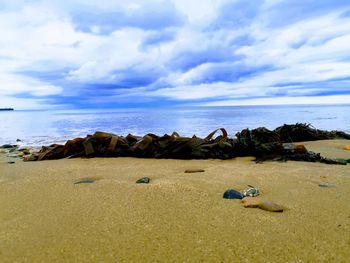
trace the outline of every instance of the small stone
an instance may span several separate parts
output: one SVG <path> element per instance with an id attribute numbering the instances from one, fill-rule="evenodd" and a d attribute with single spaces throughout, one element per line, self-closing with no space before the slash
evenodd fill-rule
<path id="1" fill-rule="evenodd" d="M 21 139 L 16 139 L 16 142 L 21 142 Z"/>
<path id="2" fill-rule="evenodd" d="M 253 186 L 249 185 L 247 186 L 250 188 L 245 189 L 243 192 L 243 196 L 246 197 L 254 197 L 260 195 L 260 190 L 257 188 Z"/>
<path id="3" fill-rule="evenodd" d="M 239 192 L 233 189 L 228 189 L 228 191 L 227 189 L 223 195 L 223 198 L 228 199 L 242 199 L 243 197 L 242 193 Z"/>
<path id="4" fill-rule="evenodd" d="M 184 171 L 186 172 L 184 173 L 192 173 L 205 172 L 205 170 L 201 169 L 188 169 Z"/>
<path id="5" fill-rule="evenodd" d="M 150 182 L 150 178 L 148 177 L 144 177 L 139 179 L 136 181 L 136 183 L 141 184 L 148 184 Z"/>
<path id="6" fill-rule="evenodd" d="M 91 179 L 87 179 L 85 180 L 81 180 L 77 182 L 73 183 L 76 184 L 89 183 L 93 183 L 96 181 Z"/>
<path id="7" fill-rule="evenodd" d="M 259 207 L 259 206 L 262 202 L 259 198 L 255 197 L 244 197 L 241 202 L 242 202 L 243 206 L 247 208 L 255 208 Z"/>
<path id="8" fill-rule="evenodd" d="M 346 150 L 350 150 L 350 145 L 345 145 L 343 149 Z"/>
<path id="9" fill-rule="evenodd" d="M 259 207 L 260 209 L 273 212 L 283 212 L 283 208 L 282 206 L 270 201 L 265 201 L 263 202 L 259 205 Z"/>
<path id="10" fill-rule="evenodd" d="M 10 164 L 15 164 L 15 162 L 13 161 L 10 161 L 6 163 Z"/>
<path id="11" fill-rule="evenodd" d="M 319 187 L 326 188 L 332 188 L 337 186 L 334 184 L 319 184 Z"/>

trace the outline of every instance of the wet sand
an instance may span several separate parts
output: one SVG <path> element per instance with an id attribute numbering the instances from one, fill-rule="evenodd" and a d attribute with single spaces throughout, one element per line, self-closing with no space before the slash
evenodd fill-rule
<path id="1" fill-rule="evenodd" d="M 349 262 L 350 252 L 350 166 L 300 162 L 266 162 L 258 165 L 250 157 L 231 160 L 165 160 L 122 158 L 71 159 L 39 162 L 23 162 L 16 158 L 16 164 L 8 164 L 5 157 L 0 155 L 0 262 L 7 262 Z M 242 191 L 249 184 L 259 187 L 262 191 L 261 199 L 277 202 L 287 208 L 283 213 L 274 213 L 242 206 L 239 200 L 227 200 L 222 198 L 224 191 L 231 187 Z M 305 143 L 308 149 L 321 152 L 327 157 L 350 158 L 350 152 L 342 149 L 349 141 L 334 140 Z M 151 177 L 151 182 L 146 185 L 135 184 L 136 180 L 144 176 Z M 91 177 L 97 181 L 90 184 L 74 184 L 74 182 Z M 189 174 L 183 171 L 194 168 L 203 168 L 206 172 Z M 320 188 L 319 183 L 335 184 L 336 188 Z"/>

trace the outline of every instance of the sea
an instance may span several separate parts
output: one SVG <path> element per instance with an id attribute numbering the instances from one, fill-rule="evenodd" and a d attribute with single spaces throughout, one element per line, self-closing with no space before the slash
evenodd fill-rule
<path id="1" fill-rule="evenodd" d="M 284 124 L 307 123 L 318 129 L 333 130 L 338 130 L 350 133 L 350 105 L 285 105 L 281 106 L 238 106 L 216 107 L 178 107 L 137 109 L 92 109 L 48 110 L 36 111 L 28 110 L 0 111 L 0 144 L 18 144 L 17 139 L 23 145 L 35 146 L 48 145 L 54 143 L 63 143 L 68 140 L 77 137 L 84 137 L 88 134 L 92 134 L 96 131 L 103 131 L 125 136 L 128 134 L 143 135 L 150 133 L 159 135 L 170 134 L 175 131 L 182 136 L 190 136 L 195 135 L 203 137 L 212 131 L 219 128 L 225 128 L 230 137 L 234 137 L 236 133 L 246 128 L 252 129 L 263 126 L 269 129 L 273 129 Z"/>

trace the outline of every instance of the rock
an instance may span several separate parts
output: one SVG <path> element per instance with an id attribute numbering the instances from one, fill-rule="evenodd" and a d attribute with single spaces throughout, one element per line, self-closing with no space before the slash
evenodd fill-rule
<path id="1" fill-rule="evenodd" d="M 350 150 L 350 145 L 346 145 L 346 147 L 345 145 L 343 149 L 346 150 Z"/>
<path id="2" fill-rule="evenodd" d="M 139 179 L 135 182 L 138 184 L 148 184 L 150 182 L 150 178 L 148 177 L 144 177 Z"/>
<path id="3" fill-rule="evenodd" d="M 243 197 L 242 193 L 239 192 L 233 189 L 228 189 L 228 191 L 227 189 L 223 195 L 223 198 L 228 199 L 242 199 Z"/>
<path id="4" fill-rule="evenodd" d="M 250 188 L 245 189 L 243 192 L 243 196 L 246 197 L 251 196 L 249 197 L 254 197 L 260 195 L 260 190 L 257 188 L 250 185 L 247 186 Z"/>
<path id="5" fill-rule="evenodd" d="M 283 149 L 288 150 L 294 150 L 295 149 L 295 145 L 291 143 L 285 143 L 287 144 L 283 144 Z"/>
<path id="6" fill-rule="evenodd" d="M 347 165 L 348 161 L 345 159 L 340 158 L 337 158 L 334 160 L 340 164 L 345 165 Z"/>
<path id="7" fill-rule="evenodd" d="M 306 153 L 307 151 L 306 147 L 304 145 L 300 144 L 301 145 L 296 145 L 295 147 L 295 151 L 298 153 Z"/>
<path id="8" fill-rule="evenodd" d="M 23 152 L 17 152 L 18 156 L 23 157 L 25 155 L 27 155 Z"/>
<path id="9" fill-rule="evenodd" d="M 20 156 L 16 153 L 11 153 L 13 154 L 9 154 L 8 157 L 13 158 L 19 158 Z"/>
<path id="10" fill-rule="evenodd" d="M 16 150 L 21 151 L 23 152 L 24 151 L 29 151 L 33 148 L 29 146 L 23 146 L 25 147 L 20 147 Z"/>
<path id="11" fill-rule="evenodd" d="M 350 159 L 345 160 L 348 162 L 346 163 L 350 163 Z"/>
<path id="12" fill-rule="evenodd" d="M 265 201 L 260 204 L 259 205 L 258 207 L 263 210 L 274 212 L 283 212 L 283 208 L 282 206 L 270 201 Z"/>
<path id="13" fill-rule="evenodd" d="M 37 153 L 33 153 L 33 154 L 28 155 L 30 156 L 25 156 L 23 157 L 23 161 L 37 161 L 39 156 Z"/>
<path id="14" fill-rule="evenodd" d="M 15 162 L 13 161 L 9 161 L 6 163 L 11 164 L 15 164 Z"/>
<path id="15" fill-rule="evenodd" d="M 77 182 L 73 183 L 76 184 L 89 183 L 93 183 L 96 181 L 92 179 L 84 179 L 86 180 L 81 180 Z"/>
<path id="16" fill-rule="evenodd" d="M 6 148 L 4 149 L 11 148 L 16 148 L 17 146 L 18 145 L 5 144 L 0 147 L 1 148 Z"/>
<path id="17" fill-rule="evenodd" d="M 262 202 L 259 198 L 255 197 L 244 197 L 241 202 L 242 202 L 243 206 L 247 208 L 255 208 L 259 207 Z"/>
<path id="18" fill-rule="evenodd" d="M 16 142 L 21 142 L 23 140 L 19 139 L 16 139 Z"/>
<path id="19" fill-rule="evenodd" d="M 332 188 L 337 186 L 334 184 L 319 184 L 319 187 L 326 188 Z"/>
<path id="20" fill-rule="evenodd" d="M 201 169 L 188 169 L 184 171 L 186 172 L 184 173 L 192 173 L 205 172 L 205 170 Z"/>

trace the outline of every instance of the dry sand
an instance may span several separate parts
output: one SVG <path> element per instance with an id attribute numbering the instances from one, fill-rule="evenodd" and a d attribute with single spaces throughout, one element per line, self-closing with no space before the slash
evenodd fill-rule
<path id="1" fill-rule="evenodd" d="M 8 164 L 5 156 L 0 159 L 0 262 L 338 262 L 350 262 L 350 165 L 346 166 L 299 162 L 266 162 L 258 165 L 249 158 L 239 158 L 232 160 L 164 160 L 121 158 L 76 159 L 35 162 L 22 162 L 17 159 L 15 164 Z M 288 208 L 282 213 L 274 213 L 242 206 L 239 200 L 227 200 L 222 198 L 223 192 L 230 187 L 242 191 L 248 184 L 258 186 L 262 192 L 261 199 L 278 202 Z M 308 149 L 319 151 L 328 156 L 350 158 L 350 152 L 341 148 L 350 141 L 306 142 Z M 135 184 L 136 179 L 147 175 L 152 179 L 149 185 Z M 95 178 L 97 182 L 90 184 L 73 184 L 83 178 Z M 206 169 L 203 173 L 187 174 L 183 172 L 190 168 Z M 337 184 L 335 188 L 320 188 L 319 183 Z"/>

